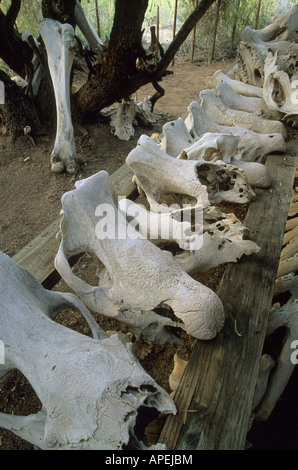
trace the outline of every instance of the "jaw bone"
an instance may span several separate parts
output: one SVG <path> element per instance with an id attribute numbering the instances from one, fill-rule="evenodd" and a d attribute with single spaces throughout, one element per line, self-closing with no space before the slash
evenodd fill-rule
<path id="1" fill-rule="evenodd" d="M 62 197 L 63 217 L 61 224 L 62 239 L 55 261 L 56 268 L 65 281 L 85 303 L 92 310 L 119 320 L 139 339 L 143 338 L 147 342 L 164 344 L 179 343 L 177 336 L 169 331 L 169 327 L 183 329 L 189 334 L 200 339 L 211 339 L 221 330 L 224 320 L 223 306 L 216 294 L 187 275 L 177 264 L 169 252 L 164 252 L 148 240 L 142 239 L 132 224 L 128 223 L 115 205 L 108 175 L 104 170 L 85 180 L 77 182 L 75 190 L 67 193 Z M 108 283 L 92 286 L 75 276 L 67 260 L 72 256 L 84 252 L 93 253 L 105 268 L 109 276 Z M 162 312 L 173 311 L 173 318 L 162 316 Z"/>
<path id="2" fill-rule="evenodd" d="M 0 426 L 10 430 L 20 437 L 45 450 L 120 450 L 129 442 L 130 434 L 133 440 L 138 440 L 133 430 L 140 407 L 151 407 L 166 413 L 176 413 L 175 405 L 168 395 L 142 368 L 132 353 L 130 344 L 124 344 L 119 334 L 109 336 L 98 326 L 94 329 L 96 338 L 92 338 L 76 332 L 53 321 L 61 310 L 71 308 L 81 313 L 88 319 L 92 318 L 85 306 L 72 294 L 48 291 L 27 271 L 13 262 L 8 256 L 0 253 L 0 294 L 1 337 L 5 346 L 5 364 L 0 366 L 0 377 L 12 369 L 20 370 L 31 384 L 42 404 L 42 409 L 39 413 L 27 416 L 17 416 L 0 413 Z"/>
<path id="3" fill-rule="evenodd" d="M 215 90 L 203 90 L 200 94 L 200 104 L 210 119 L 212 119 L 218 124 L 226 126 L 233 126 L 245 128 L 254 132 L 263 134 L 280 133 L 285 139 L 287 135 L 284 125 L 279 121 L 275 121 L 263 118 L 254 114 L 243 111 L 234 110 L 227 107 L 224 104 L 219 98 Z"/>
<path id="4" fill-rule="evenodd" d="M 126 160 L 127 164 L 133 171 L 139 188 L 145 193 L 152 210 L 156 210 L 155 207 L 160 209 L 158 204 L 162 194 L 174 194 L 187 195 L 195 198 L 197 204 L 201 204 L 205 207 L 211 204 L 215 204 L 221 201 L 225 201 L 241 203 L 246 203 L 251 201 L 255 198 L 255 194 L 247 182 L 243 171 L 234 166 L 221 161 L 213 162 L 198 162 L 190 160 L 183 160 L 172 157 L 163 152 L 155 142 L 144 134 L 140 139 L 136 148 L 131 151 Z"/>
<path id="5" fill-rule="evenodd" d="M 67 172 L 71 173 L 75 173 L 76 167 L 76 152 L 73 127 L 71 115 L 70 94 L 70 75 L 75 53 L 75 40 L 74 29 L 68 24 L 62 24 L 57 21 L 49 19 L 42 19 L 39 24 L 39 29 L 47 51 L 49 68 L 53 84 L 54 89 L 57 113 L 57 130 L 55 143 L 51 158 L 53 172 L 60 173 L 66 168 Z"/>
<path id="6" fill-rule="evenodd" d="M 198 102 L 192 102 L 188 108 L 189 114 L 185 122 L 188 129 L 193 138 L 197 141 L 205 132 L 229 134 L 239 137 L 239 146 L 241 149 L 241 159 L 245 161 L 257 161 L 262 162 L 264 156 L 272 152 L 286 152 L 286 144 L 282 135 L 278 133 L 266 134 L 260 134 L 240 127 L 224 126 L 216 123 L 210 119 Z"/>

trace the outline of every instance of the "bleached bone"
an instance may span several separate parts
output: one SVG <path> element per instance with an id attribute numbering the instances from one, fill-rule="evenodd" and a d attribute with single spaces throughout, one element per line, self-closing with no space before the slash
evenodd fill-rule
<path id="1" fill-rule="evenodd" d="M 271 370 L 275 364 L 275 362 L 271 356 L 267 354 L 263 354 L 261 358 L 258 376 L 252 404 L 252 411 L 254 411 L 260 403 L 265 395 L 266 391 Z"/>
<path id="2" fill-rule="evenodd" d="M 175 353 L 174 358 L 174 367 L 172 372 L 169 377 L 169 383 L 170 389 L 174 392 L 177 390 L 178 386 L 183 374 L 188 362 L 188 361 L 185 360 L 179 357 L 177 353 Z"/>
<path id="3" fill-rule="evenodd" d="M 270 109 L 276 110 L 284 113 L 288 115 L 298 115 L 298 110 L 297 97 L 294 92 L 295 91 L 298 78 L 298 74 L 290 79 L 289 75 L 284 71 L 279 69 L 276 63 L 277 59 L 277 53 L 273 56 L 270 51 L 265 61 L 264 72 L 264 84 L 263 88 L 264 92 L 264 98 L 267 105 Z"/>
<path id="4" fill-rule="evenodd" d="M 175 260 L 187 273 L 203 272 L 227 262 L 236 262 L 244 255 L 250 255 L 259 251 L 260 247 L 253 241 L 246 239 L 249 230 L 238 220 L 234 214 L 225 214 L 213 207 L 209 207 L 204 210 L 204 222 L 202 244 L 202 248 L 192 251 L 186 251 L 176 255 Z"/>
<path id="5" fill-rule="evenodd" d="M 296 5 L 284 13 L 275 17 L 272 22 L 272 23 L 263 28 L 264 29 L 253 30 L 249 27 L 245 28 L 242 34 L 242 40 L 246 40 L 251 37 L 246 34 L 253 32 L 254 36 L 258 37 L 258 39 L 265 42 L 272 41 L 278 41 L 282 40 L 287 41 L 294 41 L 298 39 L 297 34 L 298 10 L 298 6 Z"/>
<path id="6" fill-rule="evenodd" d="M 174 208 L 173 206 L 169 212 L 158 212 L 148 211 L 145 206 L 135 203 L 128 199 L 124 198 L 119 201 L 119 209 L 124 216 L 129 219 L 133 218 L 134 224 L 138 228 L 141 238 L 150 240 L 154 243 L 158 244 L 162 241 L 173 242 L 177 243 L 181 249 L 189 250 L 193 250 L 201 248 L 201 236 L 203 232 L 203 220 L 202 207 L 200 206 L 189 208 Z M 198 220 L 202 222 L 200 226 L 199 222 L 193 231 L 192 227 L 192 220 Z"/>
<path id="7" fill-rule="evenodd" d="M 134 137 L 135 131 L 133 126 L 133 122 L 135 117 L 135 105 L 134 101 L 130 100 L 130 101 L 123 100 L 119 103 L 117 113 L 112 115 L 110 124 L 112 133 L 118 137 L 121 140 L 127 141 Z"/>
<path id="8" fill-rule="evenodd" d="M 200 104 L 206 113 L 208 117 L 218 124 L 225 126 L 233 126 L 245 128 L 254 132 L 263 134 L 280 133 L 285 139 L 287 136 L 287 132 L 282 122 L 278 121 L 269 120 L 248 112 L 231 109 L 225 106 L 218 96 L 215 90 L 202 90 L 200 93 Z"/>
<path id="9" fill-rule="evenodd" d="M 270 315 L 268 325 L 267 336 L 270 336 L 275 330 L 281 326 L 286 327 L 286 333 L 281 352 L 278 358 L 273 372 L 269 379 L 268 386 L 264 397 L 255 415 L 255 419 L 262 421 L 268 420 L 278 400 L 282 394 L 293 372 L 297 359 L 297 354 L 295 354 L 295 347 L 297 350 L 298 326 L 298 299 L 294 299 L 291 303 L 287 304 L 282 307 L 276 305 Z M 295 357 L 293 361 L 293 353 Z"/>
<path id="10" fill-rule="evenodd" d="M 139 140 L 136 148 L 131 151 L 126 160 L 127 165 L 133 170 L 138 187 L 145 193 L 152 210 L 160 209 L 159 204 L 161 195 L 166 194 L 173 194 L 187 195 L 195 198 L 197 204 L 201 204 L 205 207 L 209 205 L 224 201 L 243 203 L 250 202 L 255 198 L 255 194 L 247 182 L 243 171 L 234 166 L 221 161 L 215 162 L 200 162 L 189 160 L 183 160 L 171 157 L 161 150 L 158 145 L 147 136 L 142 135 Z"/>
<path id="11" fill-rule="evenodd" d="M 245 83 L 248 83 L 253 85 L 262 87 L 264 79 L 264 65 L 265 59 L 268 53 L 268 47 L 264 44 L 260 44 L 253 42 L 240 42 L 237 51 L 237 58 L 239 79 Z"/>
<path id="12" fill-rule="evenodd" d="M 276 279 L 275 283 L 274 292 L 274 296 L 276 296 L 282 293 L 289 291 L 294 298 L 298 298 L 298 275 L 293 272 L 292 272 L 288 274 L 280 277 Z"/>
<path id="13" fill-rule="evenodd" d="M 292 272 L 298 272 L 298 252 L 296 252 L 293 256 L 287 259 L 280 262 L 277 273 L 277 277 L 283 276 L 288 274 Z"/>
<path id="14" fill-rule="evenodd" d="M 74 30 L 72 26 L 68 24 L 62 24 L 59 22 L 48 18 L 39 21 L 39 29 L 47 51 L 49 68 L 53 84 L 55 96 L 57 115 L 57 128 L 54 148 L 51 155 L 52 171 L 56 173 L 60 173 L 65 169 L 70 173 L 75 173 L 76 169 L 76 151 L 71 113 L 70 94 L 70 78 L 71 70 L 75 54 L 75 39 Z"/>
<path id="15" fill-rule="evenodd" d="M 149 96 L 144 98 L 143 102 L 138 103 L 135 107 L 137 121 L 140 122 L 145 125 L 148 125 L 156 123 L 159 118 L 159 116 L 153 113 L 152 112 L 151 97 Z"/>
<path id="16" fill-rule="evenodd" d="M 143 237 L 150 239 L 159 246 L 163 242 L 176 242 L 181 249 L 186 250 L 173 256 L 183 270 L 189 273 L 202 272 L 228 262 L 236 262 L 241 256 L 257 253 L 260 249 L 256 243 L 247 239 L 248 229 L 232 214 L 226 215 L 214 207 L 205 208 L 197 223 L 195 215 L 193 214 L 194 223 L 184 220 L 187 218 L 186 209 L 174 210 L 166 214 L 156 213 L 149 211 L 144 207 L 129 200 L 124 199 L 119 202 L 119 206 L 123 214 L 127 217 L 133 217 L 134 221 Z M 167 250 L 169 246 L 165 243 L 163 248 Z"/>
<path id="17" fill-rule="evenodd" d="M 104 170 L 91 177 L 76 183 L 76 189 L 63 195 L 62 199 L 63 215 L 61 223 L 61 243 L 55 261 L 56 268 L 64 280 L 89 308 L 104 315 L 112 317 L 122 322 L 137 339 L 144 339 L 148 342 L 165 344 L 180 342 L 175 334 L 168 331 L 166 327 L 181 328 L 194 337 L 207 340 L 213 338 L 223 326 L 224 318 L 223 306 L 217 295 L 208 288 L 192 279 L 178 266 L 169 252 L 164 252 L 148 240 L 141 239 L 133 224 L 129 225 L 115 204 L 108 174 Z M 109 275 L 109 282 L 105 285 L 91 286 L 74 275 L 68 261 L 71 256 L 83 252 L 92 253 L 105 267 Z M 162 316 L 162 312 L 173 311 L 174 319 Z"/>
<path id="18" fill-rule="evenodd" d="M 175 406 L 170 398 L 142 368 L 132 353 L 130 344 L 124 344 L 120 335 L 115 334 L 109 337 L 96 325 L 94 329 L 97 338 L 90 338 L 52 321 L 62 309 L 71 308 L 77 310 L 90 321 L 91 316 L 84 304 L 72 294 L 47 291 L 30 273 L 16 264 L 7 256 L 0 252 L 0 292 L 1 338 L 5 346 L 5 364 L 0 366 L 0 377 L 12 369 L 19 369 L 31 384 L 42 404 L 42 412 L 27 416 L 17 416 L 0 413 L 0 426 L 10 430 L 19 436 L 44 450 L 83 450 L 121 449 L 129 442 L 130 436 L 138 443 L 133 431 L 139 408 L 144 406 L 156 409 L 166 413 L 176 413 Z"/>
<path id="19" fill-rule="evenodd" d="M 237 92 L 245 96 L 263 98 L 263 88 L 261 87 L 245 83 L 235 79 L 230 78 L 227 74 L 220 70 L 218 70 L 211 76 L 207 77 L 207 87 L 216 89 L 219 83 L 223 81 L 229 84 L 232 89 Z"/>
<path id="20" fill-rule="evenodd" d="M 245 96 L 241 94 L 236 92 L 227 82 L 223 81 L 217 85 L 216 91 L 219 97 L 224 104 L 228 107 L 235 110 L 244 111 L 254 113 L 258 115 L 262 115 L 266 117 L 276 119 L 280 119 L 282 115 L 281 113 L 272 111 L 266 104 L 264 99 L 262 98 Z"/>
<path id="21" fill-rule="evenodd" d="M 87 40 L 89 44 L 90 48 L 94 53 L 101 54 L 102 47 L 104 44 L 98 36 L 93 27 L 86 16 L 80 2 L 76 0 L 75 11 L 75 19 L 76 23 L 84 35 Z"/>
<path id="22" fill-rule="evenodd" d="M 260 188 L 269 188 L 272 183 L 270 176 L 267 169 L 263 164 L 255 162 L 246 162 L 238 159 L 237 154 L 240 138 L 232 135 L 206 133 L 190 147 L 182 151 L 178 158 L 181 159 L 190 159 L 202 161 L 215 161 L 222 160 L 227 163 L 229 163 L 243 170 L 247 181 L 250 185 Z"/>
<path id="23" fill-rule="evenodd" d="M 239 145 L 240 138 L 229 134 L 224 134 L 207 132 L 190 146 L 184 147 L 182 151 L 178 156 L 179 159 L 184 159 L 206 161 L 206 162 L 213 161 L 222 160 L 227 163 L 231 163 L 233 158 L 236 157 Z"/>
<path id="24" fill-rule="evenodd" d="M 241 149 L 241 159 L 245 161 L 253 161 L 262 162 L 265 156 L 266 155 L 272 152 L 286 152 L 286 144 L 284 138 L 280 133 L 264 134 L 260 134 L 240 127 L 224 126 L 216 123 L 209 118 L 198 102 L 192 102 L 188 108 L 189 114 L 185 121 L 185 123 L 190 133 L 197 141 L 205 132 L 228 134 L 239 137 L 239 149 Z"/>
<path id="25" fill-rule="evenodd" d="M 160 147 L 164 152 L 173 157 L 178 157 L 178 156 L 182 150 L 188 147 L 196 141 L 193 138 L 190 134 L 187 128 L 183 119 L 180 116 L 178 119 L 167 123 L 163 126 L 162 132 L 163 136 L 161 142 Z"/>

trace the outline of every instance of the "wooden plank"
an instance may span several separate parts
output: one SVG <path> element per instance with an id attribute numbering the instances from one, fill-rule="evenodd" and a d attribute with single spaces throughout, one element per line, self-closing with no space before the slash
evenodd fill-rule
<path id="1" fill-rule="evenodd" d="M 59 239 L 56 238 L 60 228 L 60 217 L 13 257 L 14 261 L 22 266 L 34 275 L 46 288 L 50 289 L 59 281 L 60 277 L 54 267 L 54 259 L 59 247 Z M 132 197 L 136 189 L 136 185 L 132 182 L 133 172 L 124 163 L 116 172 L 111 175 L 111 181 L 113 185 L 116 196 Z"/>
<path id="2" fill-rule="evenodd" d="M 158 441 L 165 444 L 169 450 L 239 450 L 244 449 L 251 411 L 251 408 L 272 298 L 275 278 L 278 266 L 284 231 L 297 161 L 297 157 L 289 152 L 287 156 L 275 155 L 268 157 L 266 165 L 273 180 L 273 187 L 269 190 L 258 190 L 256 200 L 251 204 L 244 223 L 250 230 L 250 236 L 261 248 L 260 252 L 248 257 L 243 257 L 237 264 L 232 263 L 227 267 L 218 291 L 226 312 L 226 323 L 221 333 L 213 340 L 208 342 L 197 341 L 175 396 L 175 400 L 178 412 L 176 416 L 168 416 Z M 295 142 L 290 150 L 294 149 Z"/>

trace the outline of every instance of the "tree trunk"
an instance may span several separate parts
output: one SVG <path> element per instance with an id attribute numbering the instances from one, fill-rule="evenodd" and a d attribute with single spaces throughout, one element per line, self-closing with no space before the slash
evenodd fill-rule
<path id="1" fill-rule="evenodd" d="M 136 59 L 143 55 L 144 51 L 141 43 L 142 35 L 141 29 L 148 4 L 148 0 L 116 0 L 114 22 L 109 45 L 105 61 L 96 74 L 78 91 L 73 100 L 73 110 L 77 120 L 94 119 L 99 116 L 101 109 L 130 96 L 137 91 L 140 87 L 152 82 L 160 92 L 160 88 L 157 83 L 167 74 L 167 69 L 178 50 L 196 24 L 208 9 L 216 0 L 201 0 L 198 5 L 180 29 L 175 38 L 160 61 L 156 71 L 147 73 L 136 68 Z"/>

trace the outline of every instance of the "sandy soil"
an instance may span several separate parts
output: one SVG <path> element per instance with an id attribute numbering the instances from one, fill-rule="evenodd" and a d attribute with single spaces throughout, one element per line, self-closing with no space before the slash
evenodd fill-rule
<path id="1" fill-rule="evenodd" d="M 74 177 L 65 173 L 57 175 L 50 172 L 50 155 L 54 140 L 54 129 L 49 129 L 49 135 L 35 138 L 35 147 L 25 136 L 18 139 L 13 147 L 8 136 L 0 136 L 0 199 L 1 203 L 0 220 L 0 250 L 12 256 L 47 227 L 52 222 L 58 218 L 61 207 L 61 197 L 63 193 L 74 188 Z M 85 162 L 75 179 L 82 179 L 104 169 L 111 174 L 124 163 L 129 151 L 134 148 L 140 135 L 161 132 L 163 124 L 184 114 L 190 102 L 198 99 L 200 91 L 206 87 L 206 77 L 219 69 L 229 71 L 234 64 L 230 62 L 215 63 L 211 66 L 204 63 L 192 63 L 177 58 L 172 69 L 174 74 L 165 78 L 162 84 L 166 91 L 165 97 L 158 101 L 154 112 L 161 116 L 153 128 L 136 128 L 135 138 L 128 142 L 121 141 L 111 134 L 109 123 L 104 120 L 88 127 L 89 139 L 85 139 L 79 134 L 75 136 L 78 154 Z M 0 382 L 0 412 L 24 415 L 38 411 L 40 407 L 40 402 L 29 384 L 21 373 L 15 371 L 8 374 Z M 141 345 L 138 355 L 144 368 L 150 373 L 160 385 L 169 391 L 168 378 L 173 366 L 173 356 L 178 348 L 145 347 Z M 9 432 L 0 429 L 0 450 L 29 450 L 33 447 Z M 90 333 L 84 320 L 79 318 L 72 312 L 67 312 L 57 320 L 85 334 Z M 212 278 L 207 276 L 201 281 L 215 290 L 224 268 L 212 271 Z M 180 356 L 187 359 L 192 347 L 192 341 L 185 337 L 185 348 L 178 351 Z M 138 91 L 137 98 L 141 100 L 154 92 L 153 88 L 149 85 Z M 65 286 L 61 283 L 56 288 L 66 290 Z M 85 260 L 87 264 L 91 264 L 90 260 Z"/>

